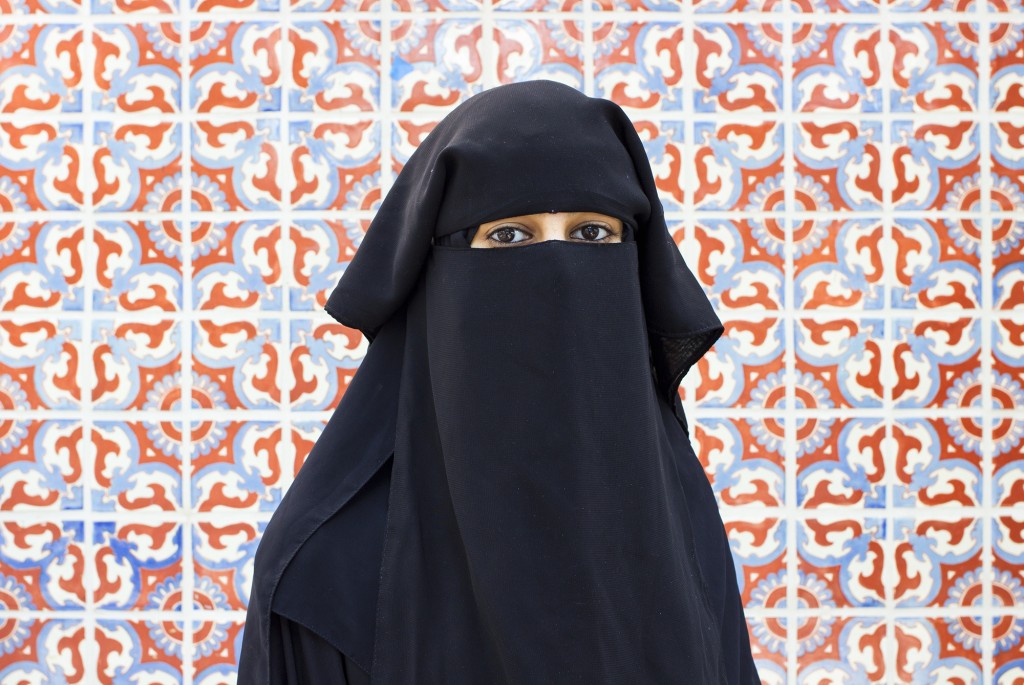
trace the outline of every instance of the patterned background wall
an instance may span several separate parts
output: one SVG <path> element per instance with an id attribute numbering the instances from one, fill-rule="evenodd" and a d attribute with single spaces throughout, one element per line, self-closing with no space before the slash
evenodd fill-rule
<path id="1" fill-rule="evenodd" d="M 616 101 L 630 113 L 647 145 L 679 247 L 727 324 L 726 334 L 683 384 L 684 402 L 731 535 L 759 668 L 765 683 L 1024 683 L 1024 13 L 1019 0 L 955 3 L 940 0 L 764 2 L 736 0 L 363 0 L 307 1 L 4 0 L 0 17 L 0 661 L 0 682 L 217 683 L 233 681 L 256 541 L 364 355 L 367 342 L 321 309 L 398 169 L 443 114 L 471 93 L 508 81 L 551 78 Z"/>

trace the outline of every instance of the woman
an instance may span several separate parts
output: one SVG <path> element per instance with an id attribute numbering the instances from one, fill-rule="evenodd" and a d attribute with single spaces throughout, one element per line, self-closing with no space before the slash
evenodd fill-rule
<path id="1" fill-rule="evenodd" d="M 494 684 L 587 683 L 757 684 L 731 553 L 712 490 L 693 452 L 677 388 L 682 377 L 724 330 L 669 234 L 641 140 L 618 105 L 548 80 L 500 86 L 468 98 L 440 122 L 405 164 L 325 308 L 333 317 L 373 341 L 342 400 L 270 522 L 258 547 L 238 674 L 241 683 L 339 682 Z"/>

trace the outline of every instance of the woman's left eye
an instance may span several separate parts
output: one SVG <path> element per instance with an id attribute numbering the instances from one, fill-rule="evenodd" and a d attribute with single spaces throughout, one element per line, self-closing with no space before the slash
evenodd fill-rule
<path id="1" fill-rule="evenodd" d="M 584 240 L 594 242 L 601 241 L 614 235 L 608 228 L 601 224 L 593 223 L 588 223 L 574 230 L 574 234 L 578 231 L 584 232 L 581 236 Z M 606 235 L 600 236 L 599 234 L 600 231 L 604 231 Z"/>

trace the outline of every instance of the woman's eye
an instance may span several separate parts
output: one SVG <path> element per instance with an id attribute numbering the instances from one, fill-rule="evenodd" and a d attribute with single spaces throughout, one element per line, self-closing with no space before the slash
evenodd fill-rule
<path id="1" fill-rule="evenodd" d="M 574 234 L 578 231 L 582 232 L 581 236 L 584 240 L 594 242 L 603 240 L 614 235 L 608 228 L 601 224 L 593 223 L 588 223 L 574 230 Z M 600 235 L 600 231 L 604 231 L 606 235 Z"/>
<path id="2" fill-rule="evenodd" d="M 508 244 L 523 242 L 526 238 L 519 240 L 513 240 L 515 233 L 524 233 L 521 229 L 511 226 L 502 226 L 490 233 L 487 237 L 499 243 Z"/>

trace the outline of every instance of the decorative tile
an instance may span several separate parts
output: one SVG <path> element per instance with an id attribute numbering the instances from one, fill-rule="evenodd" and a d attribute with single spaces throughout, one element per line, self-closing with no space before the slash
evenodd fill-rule
<path id="1" fill-rule="evenodd" d="M 205 521 L 194 524 L 192 534 L 195 571 L 195 582 L 193 592 L 193 606 L 196 611 L 217 615 L 227 611 L 245 611 L 248 605 L 251 584 L 253 559 L 258 542 L 262 534 L 261 525 L 249 518 L 222 517 L 216 520 Z"/>
<path id="2" fill-rule="evenodd" d="M 893 478 L 894 484 L 893 505 L 919 509 L 938 508 L 980 507 L 982 503 L 982 417 L 969 417 L 951 418 L 895 418 L 891 422 L 894 461 Z"/>
<path id="3" fill-rule="evenodd" d="M 276 11 L 282 9 L 281 0 L 244 0 L 240 2 L 225 0 L 191 0 L 190 4 L 192 12 L 216 14 L 220 12 L 236 14 L 249 12 Z M 293 6 L 293 10 L 299 8 Z"/>
<path id="4" fill-rule="evenodd" d="M 892 198 L 895 209 L 916 211 L 933 210 L 946 212 L 979 209 L 980 161 L 980 126 L 974 121 L 930 117 L 906 121 L 892 121 L 890 127 L 891 143 L 890 154 L 884 163 L 896 175 Z"/>
<path id="5" fill-rule="evenodd" d="M 1024 616 L 1020 615 L 1024 605 L 1024 587 L 1018 574 L 1003 569 L 996 574 L 992 586 L 993 603 L 997 613 L 992 618 L 992 631 L 993 649 L 997 662 L 1006 663 L 1018 656 L 1024 634 Z M 1016 615 L 1008 613 L 1013 611 Z"/>
<path id="6" fill-rule="evenodd" d="M 883 606 L 886 598 L 886 520 L 878 516 L 861 516 L 851 512 L 838 515 L 821 513 L 797 522 L 797 548 L 802 583 L 807 587 L 801 594 L 816 598 L 813 604 L 827 610 L 838 608 L 874 608 Z"/>
<path id="7" fill-rule="evenodd" d="M 880 509 L 885 508 L 888 474 L 886 454 L 892 449 L 886 434 L 884 420 L 851 418 L 830 412 L 800 419 L 791 419 L 795 424 L 797 459 L 797 504 L 810 509 Z"/>
<path id="8" fill-rule="evenodd" d="M 192 683 L 215 683 L 230 682 L 235 676 L 244 625 L 244 620 L 191 621 L 192 642 L 195 647 L 195 653 L 193 658 Z"/>
<path id="9" fill-rule="evenodd" d="M 794 265 L 794 297 L 796 306 L 805 311 L 845 311 L 856 312 L 883 308 L 886 270 L 886 247 L 890 246 L 884 239 L 884 224 L 873 218 L 855 218 L 835 219 L 813 216 L 825 199 L 821 186 L 808 179 L 808 183 L 794 189 L 799 211 L 811 213 L 804 219 L 788 219 L 792 236 L 789 243 L 783 231 L 787 221 L 761 220 L 755 224 L 761 243 L 781 260 L 786 251 L 792 254 Z"/>
<path id="10" fill-rule="evenodd" d="M 977 414 L 982 408 L 980 365 L 981 330 L 977 319 L 948 316 L 931 318 L 928 314 L 920 314 L 911 318 L 900 318 L 893 321 L 893 348 L 892 393 L 894 404 L 899 408 L 944 408 L 953 411 L 957 417 L 966 414 Z M 971 431 L 971 426 L 964 426 L 964 431 Z"/>
<path id="11" fill-rule="evenodd" d="M 481 11 L 491 3 L 498 4 L 501 0 L 390 0 L 393 12 L 428 12 L 432 13 Z M 495 9 L 502 9 L 496 5 Z"/>
<path id="12" fill-rule="evenodd" d="M 293 320 L 291 328 L 292 349 L 290 356 L 293 377 L 295 381 L 291 394 L 291 404 L 293 411 L 321 411 L 334 409 L 344 394 L 363 359 L 369 344 L 362 333 L 335 322 Z"/>
<path id="13" fill-rule="evenodd" d="M 15 616 L 4 620 L 5 634 L 3 651 L 0 655 L 0 672 L 7 681 L 16 683 L 35 682 L 58 682 L 74 685 L 98 682 L 94 664 L 80 656 L 91 648 L 85 624 L 78 620 Z"/>
<path id="14" fill-rule="evenodd" d="M 343 218 L 339 219 L 322 219 L 296 220 L 288 231 L 291 260 L 291 286 L 289 290 L 289 310 L 309 312 L 318 317 L 325 316 L 323 308 L 328 297 L 338 283 L 347 265 L 354 255 L 370 223 L 370 219 Z M 379 185 L 372 195 L 367 195 L 364 201 L 371 212 L 379 205 Z M 319 319 L 317 323 L 327 323 L 326 319 Z"/>
<path id="15" fill-rule="evenodd" d="M 890 65 L 892 84 L 890 107 L 891 113 L 939 113 L 949 116 L 972 114 L 978 111 L 979 27 L 978 23 L 956 22 L 928 22 L 906 23 L 897 20 L 889 29 L 886 37 L 896 58 Z M 926 140 L 935 141 L 937 136 L 961 137 L 965 123 L 945 131 L 931 131 Z M 957 147 L 952 139 L 946 145 L 951 148 Z"/>
<path id="16" fill-rule="evenodd" d="M 154 2 L 135 0 L 92 0 L 89 4 L 91 11 L 97 15 L 115 15 L 119 18 L 126 18 L 138 13 L 151 13 L 156 12 L 168 15 L 172 15 L 178 11 L 178 4 L 172 0 L 161 0 Z"/>
<path id="17" fill-rule="evenodd" d="M 244 113 L 281 111 L 284 71 L 282 42 L 287 39 L 283 28 L 279 23 L 271 21 L 228 22 L 222 21 L 194 21 L 189 26 L 190 56 L 189 95 L 194 111 L 209 114 L 237 116 Z"/>
<path id="18" fill-rule="evenodd" d="M 631 117 L 632 123 L 644 145 L 645 152 L 650 162 L 659 197 L 666 212 L 676 212 L 684 209 L 684 162 L 687 158 L 683 123 L 671 120 L 659 122 L 647 120 L 640 115 Z"/>
<path id="19" fill-rule="evenodd" d="M 950 514 L 937 511 L 927 513 L 914 518 L 895 518 L 893 531 L 894 545 L 892 553 L 896 574 L 891 583 L 894 603 L 898 607 L 944 607 L 953 613 L 976 611 L 974 604 L 981 590 L 982 574 L 981 550 L 982 542 L 981 524 L 978 519 L 961 517 L 953 510 Z"/>
<path id="20" fill-rule="evenodd" d="M 1001 413 L 991 418 L 993 446 L 992 487 L 992 505 L 996 507 L 1024 507 L 1024 461 L 1019 457 L 1024 451 L 1024 421 L 1021 417 L 1020 408 L 1022 392 L 1019 384 L 1014 386 L 1008 374 L 998 374 L 993 393 L 994 407 Z M 1021 547 L 1021 563 L 1024 564 L 1024 547 Z M 1007 402 L 1015 403 L 1008 407 L 1003 404 Z M 1019 531 L 1024 535 L 1024 527 Z"/>
<path id="21" fill-rule="evenodd" d="M 82 14 L 85 10 L 84 3 L 73 0 L 65 0 L 61 2 L 46 3 L 36 2 L 25 3 L 17 6 L 17 14 L 30 15 L 38 19 L 42 22 L 49 18 L 47 15 L 54 15 L 58 16 Z M 96 7 L 95 3 L 92 7 Z"/>
<path id="22" fill-rule="evenodd" d="M 89 263 L 89 270 L 95 265 L 95 283 L 92 306 L 95 312 L 168 315 L 184 311 L 183 278 L 184 238 L 181 222 L 173 218 L 161 219 L 139 219 L 98 221 L 93 229 L 93 240 L 97 261 Z M 169 192 L 162 197 L 162 206 L 154 211 L 172 212 L 180 207 L 181 195 L 177 192 Z"/>
<path id="23" fill-rule="evenodd" d="M 79 22 L 68 23 L 52 22 L 41 17 L 38 24 L 25 23 L 4 25 L 4 50 L 0 59 L 0 72 L 7 74 L 4 85 L 0 89 L 0 109 L 6 114 L 25 114 L 29 117 L 24 123 L 36 125 L 60 113 L 82 113 L 85 85 L 83 79 L 88 74 L 80 67 L 88 53 L 85 27 Z M 51 3 L 12 3 L 5 7 L 4 16 L 11 16 L 7 13 L 70 15 L 80 14 L 82 8 L 79 4 L 70 1 Z M 4 135 L 13 135 L 9 128 Z"/>
<path id="24" fill-rule="evenodd" d="M 124 116 L 145 115 L 155 116 L 177 114 L 182 110 L 183 23 L 176 22 L 110 23 L 98 23 L 94 25 L 92 43 L 98 58 L 97 68 L 90 74 L 95 81 L 92 85 L 92 108 L 94 112 L 112 113 Z"/>
<path id="25" fill-rule="evenodd" d="M 882 242 L 891 259 L 887 264 L 891 293 L 891 307 L 920 311 L 929 310 L 955 310 L 982 309 L 981 253 L 985 230 L 979 217 L 951 214 L 941 219 L 921 218 L 902 218 L 893 220 L 891 241 Z M 960 184 L 956 190 L 960 200 L 955 209 L 974 210 L 979 199 L 976 177 L 968 184 Z"/>
<path id="26" fill-rule="evenodd" d="M 879 57 L 885 42 L 885 32 L 879 25 L 868 23 L 839 22 L 834 24 L 807 22 L 793 25 L 793 75 L 791 110 L 803 114 L 816 114 L 823 113 L 855 118 L 863 114 L 882 112 L 884 83 L 883 62 Z M 781 72 L 781 67 L 774 66 L 773 72 Z"/>
<path id="27" fill-rule="evenodd" d="M 508 12 L 558 13 L 582 13 L 588 0 L 490 0 L 493 10 Z M 451 3 L 456 2 L 461 4 L 472 2 L 477 2 L 481 0 L 427 0 L 431 2 Z M 608 7 L 607 0 L 592 0 L 596 6 Z M 622 10 L 622 4 L 619 0 L 619 4 L 614 7 Z M 604 2 L 603 6 L 598 4 Z"/>
<path id="28" fill-rule="evenodd" d="M 682 106 L 684 68 L 683 27 L 678 22 L 610 21 L 593 25 L 593 47 L 595 95 L 615 102 L 630 112 L 655 111 L 666 112 L 679 111 Z"/>
<path id="29" fill-rule="evenodd" d="M 285 392 L 291 380 L 287 378 L 286 353 L 282 348 L 281 331 L 284 321 L 271 318 L 252 319 L 208 320 L 194 322 L 192 328 L 193 386 L 199 388 L 214 408 L 243 409 L 280 409 L 286 401 Z"/>
<path id="30" fill-rule="evenodd" d="M 194 419 L 191 423 L 191 497 L 193 510 L 198 513 L 220 515 L 246 513 L 254 514 L 274 511 L 297 472 L 292 455 L 296 445 L 289 442 L 289 428 L 280 422 L 220 420 L 212 417 L 207 419 Z M 322 431 L 323 422 L 316 426 Z"/>
<path id="31" fill-rule="evenodd" d="M 392 51 L 390 73 L 384 76 L 391 81 L 391 110 L 401 113 L 428 110 L 448 110 L 465 98 L 484 89 L 484 65 L 482 53 L 482 23 L 478 20 L 456 19 L 438 20 L 415 17 L 401 17 L 391 25 Z"/>
<path id="32" fill-rule="evenodd" d="M 13 220 L 6 223 L 0 243 L 0 312 L 35 312 L 51 319 L 60 311 L 81 311 L 84 307 L 85 289 L 92 275 L 93 265 L 88 257 L 90 250 L 87 225 L 79 220 L 46 220 L 35 222 Z M 27 212 L 30 208 L 22 195 L 12 208 L 19 213 Z"/>
<path id="33" fill-rule="evenodd" d="M 181 324 L 173 320 L 135 320 L 98 318 L 93 321 L 90 357 L 93 365 L 92 400 L 96 409 L 107 410 L 145 409 L 150 410 L 175 410 L 180 408 L 181 396 Z"/>
<path id="34" fill-rule="evenodd" d="M 883 187 L 881 183 L 881 171 L 886 162 L 881 124 L 877 121 L 843 117 L 816 116 L 791 124 L 790 129 L 795 159 L 793 183 L 809 189 L 808 197 L 813 198 L 814 210 L 836 212 L 852 211 L 878 213 L 883 203 Z"/>
<path id="35" fill-rule="evenodd" d="M 95 180 L 91 201 L 97 212 L 165 212 L 168 205 L 181 205 L 178 193 L 182 180 L 181 126 L 173 122 L 162 122 L 147 118 L 132 121 L 132 119 L 101 120 L 94 123 L 92 144 L 96 150 L 90 165 L 99 171 Z M 173 196 L 168 203 L 168 195 Z"/>
<path id="36" fill-rule="evenodd" d="M 699 380 L 699 385 L 692 389 L 692 398 L 702 407 L 747 407 L 753 410 L 754 420 L 776 423 L 779 411 L 787 407 L 784 382 L 785 366 L 783 356 L 785 348 L 783 320 L 776 316 L 751 317 L 724 321 L 725 331 L 707 354 L 701 358 L 689 373 Z M 767 432 L 781 440 L 781 429 L 772 426 Z M 770 439 L 766 444 L 772 450 L 777 448 Z M 691 393 L 686 393 L 683 399 L 691 399 Z"/>
<path id="37" fill-rule="evenodd" d="M 29 409 L 44 409 L 53 410 L 80 409 L 92 383 L 89 377 L 90 351 L 84 340 L 83 321 L 44 316 L 37 321 L 0 319 L 0 406 L 9 411 L 23 411 Z"/>
<path id="38" fill-rule="evenodd" d="M 992 514 L 991 526 L 994 576 L 992 586 L 994 608 L 1002 612 L 1015 612 L 1019 614 L 1024 607 L 1024 535 L 1024 510 L 1018 502 L 1017 498 L 1011 497 L 998 502 L 996 506 L 1007 507 L 1006 511 Z M 1023 486 L 1018 480 L 1014 488 L 1019 491 Z"/>
<path id="39" fill-rule="evenodd" d="M 348 16 L 358 13 L 364 17 L 375 17 L 383 12 L 382 3 L 378 0 L 284 0 L 291 11 L 297 14 L 304 12 L 344 13 Z M 282 0 L 260 0 L 264 2 L 268 1 L 280 5 Z"/>
<path id="40" fill-rule="evenodd" d="M 696 247 L 688 264 L 700 281 L 707 284 L 717 311 L 724 313 L 734 310 L 738 312 L 751 312 L 778 311 L 784 309 L 785 263 L 785 230 L 778 218 L 771 216 L 744 219 L 714 218 L 700 219 L 694 230 Z"/>
<path id="41" fill-rule="evenodd" d="M 90 548 L 86 540 L 85 524 L 81 521 L 65 521 L 57 517 L 48 520 L 32 517 L 22 521 L 12 520 L 0 522 L 0 594 L 3 598 L 2 609 L 6 612 L 33 611 L 82 611 L 86 605 L 85 571 Z M 11 638 L 13 643 L 23 644 L 31 632 L 35 633 L 38 627 L 18 620 L 16 615 L 13 621 L 5 617 L 5 641 Z"/>
<path id="42" fill-rule="evenodd" d="M 380 147 L 380 123 L 372 120 L 353 120 L 332 118 L 290 122 L 289 127 L 289 142 L 288 157 L 291 161 L 296 181 L 289 194 L 288 201 L 297 210 L 359 210 L 366 205 L 367 196 L 376 194 L 381 166 Z"/>
<path id="43" fill-rule="evenodd" d="M 792 523 L 775 516 L 755 516 L 738 512 L 734 514 L 724 513 L 722 517 L 731 547 L 741 598 L 745 606 L 754 609 L 778 610 L 789 607 L 786 592 L 786 568 L 788 554 L 786 543 L 787 527 Z M 771 642 L 777 635 L 763 637 Z"/>
<path id="44" fill-rule="evenodd" d="M 4 122 L 4 136 L 0 140 L 0 196 L 4 213 L 15 212 L 13 220 L 23 213 L 34 212 L 58 213 L 83 211 L 87 207 L 90 186 L 105 184 L 109 175 L 97 180 L 92 173 L 84 124 L 74 118 L 62 123 L 53 115 L 46 117 L 36 115 L 13 118 Z M 5 244 L 0 251 L 0 258 L 6 259 L 19 240 L 20 230 L 12 236 L 6 224 L 0 237 Z M 121 162 L 121 153 L 113 154 L 106 152 L 99 156 L 105 158 L 117 157 Z M 104 136 L 120 148 L 117 137 Z M 96 123 L 95 128 L 98 133 L 102 126 Z"/>
<path id="45" fill-rule="evenodd" d="M 795 13 L 828 15 L 850 13 L 869 15 L 879 12 L 881 2 L 874 0 L 801 0 L 788 6 L 787 10 Z M 720 13 L 741 14 L 745 12 L 768 12 L 777 11 L 778 5 L 768 2 L 749 0 L 690 0 L 698 13 Z"/>
<path id="46" fill-rule="evenodd" d="M 495 20 L 496 78 L 499 83 L 543 79 L 553 80 L 583 90 L 583 43 L 584 25 L 581 19 L 570 18 L 553 18 L 549 19 Z"/>
<path id="47" fill-rule="evenodd" d="M 785 182 L 783 173 L 784 127 L 779 121 L 742 119 L 721 116 L 712 121 L 699 121 L 694 124 L 694 138 L 692 152 L 688 162 L 696 185 L 692 190 L 687 189 L 689 198 L 698 210 L 742 210 L 754 212 L 764 211 L 765 198 L 778 195 Z"/>
<path id="48" fill-rule="evenodd" d="M 195 219 L 191 225 L 192 251 L 193 252 L 191 282 L 193 308 L 204 313 L 280 311 L 283 307 L 286 272 L 284 229 L 278 221 L 258 219 L 227 221 Z"/>
<path id="49" fill-rule="evenodd" d="M 180 612 L 182 608 L 182 525 L 177 521 L 149 518 L 135 521 L 127 519 L 98 520 L 94 524 L 91 552 L 97 578 L 94 590 L 95 604 L 97 609 L 141 612 Z M 171 648 L 180 660 L 180 642 L 174 643 L 176 630 L 159 618 L 141 622 L 147 626 L 146 635 L 161 644 L 152 646 L 162 649 Z"/>
<path id="50" fill-rule="evenodd" d="M 275 119 L 245 117 L 236 119 L 213 118 L 191 124 L 191 181 L 194 210 L 216 214 L 238 211 L 267 211 L 280 209 L 284 201 L 280 163 L 281 154 L 282 122 Z M 177 192 L 183 182 L 179 174 L 167 182 L 161 193 Z M 345 125 L 337 124 L 338 128 L 345 129 Z"/>
<path id="51" fill-rule="evenodd" d="M 182 421 L 178 418 L 155 417 L 149 420 L 116 422 L 103 420 L 94 422 L 92 429 L 91 451 L 95 455 L 92 477 L 91 506 L 93 511 L 125 513 L 172 513 L 182 508 Z M 156 410 L 180 409 L 180 402 L 174 397 L 174 406 L 161 406 Z"/>
<path id="52" fill-rule="evenodd" d="M 291 111 L 328 112 L 358 112 L 377 111 L 380 107 L 380 22 L 344 21 L 295 22 L 287 31 L 289 46 L 293 61 L 291 76 L 293 89 L 289 93 L 289 107 Z"/>
<path id="53" fill-rule="evenodd" d="M 689 420 L 690 436 L 694 451 L 704 467 L 720 505 L 732 505 L 783 506 L 785 499 L 785 478 L 782 449 L 771 449 L 762 442 L 759 430 L 764 426 L 757 420 L 704 418 L 697 420 Z"/>
<path id="54" fill-rule="evenodd" d="M 747 621 L 752 653 L 761 685 L 784 685 L 788 682 L 787 677 L 786 659 L 783 653 L 775 653 L 785 649 L 785 645 L 771 649 L 762 644 L 760 635 L 754 635 L 761 632 L 758 627 L 758 621 L 748 618 Z M 773 632 L 784 635 L 791 620 L 784 617 L 771 618 Z"/>
<path id="55" fill-rule="evenodd" d="M 983 684 L 982 658 L 979 651 L 963 644 L 965 640 L 969 642 L 980 624 L 979 617 L 938 618 L 905 618 L 901 616 L 895 620 L 894 642 L 897 647 L 895 665 L 894 682 L 900 685 L 915 685 L 919 683 L 962 683 L 966 685 L 979 685 Z"/>
<path id="56" fill-rule="evenodd" d="M 88 465 L 81 455 L 89 453 L 85 444 L 85 432 L 81 421 L 65 419 L 37 420 L 25 417 L 3 420 L 0 435 L 0 511 L 26 512 L 33 511 L 49 511 L 55 514 L 61 511 L 80 511 L 83 507 Z"/>
<path id="57" fill-rule="evenodd" d="M 800 318 L 795 321 L 796 391 L 799 406 L 804 409 L 863 408 L 876 408 L 881 406 L 886 378 L 891 375 L 888 359 L 890 355 L 884 332 L 884 323 L 881 319 L 828 316 L 822 315 Z"/>
<path id="58" fill-rule="evenodd" d="M 857 683 L 881 683 L 892 682 L 887 670 L 887 656 L 891 651 L 893 639 L 882 618 L 826 615 L 805 619 L 800 622 L 797 656 L 798 670 L 795 682 L 818 685 L 840 682 Z"/>
<path id="59" fill-rule="evenodd" d="M 767 115 L 780 113 L 784 108 L 782 98 L 783 79 L 782 72 L 782 26 L 778 24 L 758 23 L 699 23 L 694 27 L 694 62 L 684 62 L 693 68 L 694 91 L 692 105 L 695 113 L 727 112 L 733 114 Z"/>
<path id="60" fill-rule="evenodd" d="M 184 682 L 182 673 L 184 660 L 182 639 L 184 632 L 184 624 L 182 620 L 166 618 L 140 618 L 122 619 L 98 619 L 96 629 L 98 649 L 98 659 L 96 665 L 98 676 L 96 682 L 106 685 L 125 682 Z"/>
<path id="61" fill-rule="evenodd" d="M 999 455 L 1005 453 L 1020 454 L 1019 446 L 1024 435 L 1024 421 L 1020 420 L 1020 408 L 1024 403 L 1024 316 L 1014 316 L 1007 318 L 997 318 L 990 322 L 993 359 L 992 366 L 994 377 L 992 381 L 992 394 L 993 408 L 1006 413 L 1005 417 L 1001 417 L 994 428 L 993 440 L 995 453 Z"/>
<path id="62" fill-rule="evenodd" d="M 993 267 L 993 285 L 992 300 L 994 308 L 1001 311 L 1024 312 L 1024 214 L 1017 216 L 1011 216 L 992 219 Z M 1010 179 L 1000 177 L 991 192 L 994 202 L 1002 206 L 1020 210 L 1024 205 L 1024 192 L 1019 192 Z"/>
<path id="63" fill-rule="evenodd" d="M 994 625 L 994 636 L 998 641 L 994 649 L 994 658 L 995 668 L 992 681 L 994 685 L 1019 685 L 1024 679 L 1024 659 L 1020 655 L 1020 636 L 1024 631 L 1024 617 L 1018 616 L 1004 616 L 996 619 Z"/>
<path id="64" fill-rule="evenodd" d="M 1024 127 L 1019 120 L 1021 65 L 1024 61 L 1024 22 L 993 23 L 990 28 L 991 60 L 991 84 L 987 103 L 995 119 L 989 126 L 991 164 L 992 210 L 1016 213 L 1013 219 L 999 218 L 993 227 L 996 259 L 1000 262 L 995 283 L 1000 284 L 1009 276 L 1016 282 L 1021 268 L 1021 243 L 1024 238 L 1024 159 L 1021 154 L 1021 137 L 1024 133 Z M 1002 298 L 995 301 L 1000 308 L 1022 307 L 1022 296 L 1017 295 L 1012 298 L 1013 304 L 1005 303 Z M 1015 2 L 1011 4 L 1020 11 L 1020 2 Z"/>

